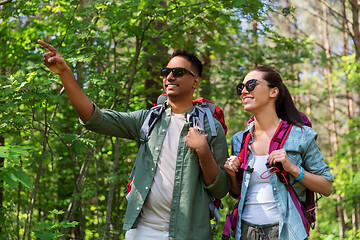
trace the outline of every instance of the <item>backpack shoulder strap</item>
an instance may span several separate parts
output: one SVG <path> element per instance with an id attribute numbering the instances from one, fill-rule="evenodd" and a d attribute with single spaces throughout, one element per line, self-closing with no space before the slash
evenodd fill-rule
<path id="1" fill-rule="evenodd" d="M 287 122 L 282 120 L 279 125 L 272 138 L 269 145 L 269 155 L 273 150 L 278 150 L 282 148 L 290 131 L 292 127 L 292 125 Z M 276 173 L 280 181 L 286 185 L 288 185 L 290 180 L 289 176 L 285 170 L 284 169 L 281 163 L 276 163 L 275 166 L 272 166 L 267 163 L 266 163 L 268 170 L 272 169 L 275 171 L 272 173 Z"/>
<path id="2" fill-rule="evenodd" d="M 146 142 L 152 130 L 152 129 L 160 117 L 165 108 L 164 104 L 167 99 L 167 96 L 163 94 L 158 97 L 157 102 L 149 111 L 149 112 L 140 130 L 140 142 Z"/>
<path id="3" fill-rule="evenodd" d="M 242 141 L 240 147 L 238 158 L 240 162 L 239 170 L 236 174 L 238 181 L 239 186 L 241 187 L 242 184 L 244 171 L 253 172 L 254 169 L 248 166 L 250 165 L 247 164 L 248 150 L 248 146 L 251 136 L 250 132 L 248 131 L 247 131 L 243 133 Z"/>
<path id="4" fill-rule="evenodd" d="M 251 136 L 250 132 L 246 130 L 243 134 L 242 141 L 240 147 L 238 158 L 240 162 L 239 168 L 237 173 L 236 171 L 236 175 L 240 189 L 243 181 L 243 175 L 245 171 L 247 171 L 251 172 L 255 169 L 249 167 L 247 164 L 248 146 Z M 238 218 L 238 206 L 240 201 L 241 195 L 240 195 L 238 200 L 233 209 L 232 213 L 228 215 L 227 216 L 225 221 L 222 235 L 222 239 L 230 239 L 231 236 L 230 231 L 235 231 L 236 225 Z"/>
<path id="5" fill-rule="evenodd" d="M 140 142 L 143 143 L 147 141 L 152 129 L 160 117 L 165 108 L 163 104 L 161 104 L 156 106 L 155 106 L 150 109 L 148 114 L 145 120 L 142 125 L 141 129 L 140 130 Z"/>
<path id="6" fill-rule="evenodd" d="M 287 137 L 293 125 L 285 121 L 281 121 L 270 142 L 269 150 L 269 154 L 270 153 L 275 150 L 281 149 L 284 144 Z"/>
<path id="7" fill-rule="evenodd" d="M 294 204 L 296 208 L 299 213 L 307 234 L 309 234 L 310 225 L 304 213 L 304 206 L 299 202 L 301 202 L 298 196 L 289 181 L 289 176 L 280 163 L 279 163 L 274 166 L 279 170 L 275 171 L 280 181 L 284 183 Z M 274 150 L 276 150 L 281 149 L 292 127 L 292 125 L 285 121 L 282 121 L 279 126 L 274 135 L 270 143 L 269 149 L 269 153 L 270 153 Z"/>
<path id="8" fill-rule="evenodd" d="M 208 102 L 195 102 L 194 105 L 193 111 L 188 115 L 188 120 L 192 120 L 193 126 L 198 128 L 203 129 L 205 121 L 204 122 L 205 116 L 206 116 L 209 122 L 212 137 L 213 136 L 217 136 L 217 132 L 216 129 L 213 115 L 214 115 L 215 108 L 215 104 Z M 198 123 L 196 118 L 198 118 Z"/>
<path id="9" fill-rule="evenodd" d="M 139 152 L 144 148 L 145 144 L 148 140 L 148 138 L 153 128 L 156 123 L 160 118 L 165 108 L 164 103 L 158 103 L 158 104 L 150 109 L 144 121 L 140 130 L 140 146 L 138 152 Z M 137 162 L 138 162 L 139 154 L 138 154 L 136 158 L 131 172 L 130 177 L 133 178 Z"/>

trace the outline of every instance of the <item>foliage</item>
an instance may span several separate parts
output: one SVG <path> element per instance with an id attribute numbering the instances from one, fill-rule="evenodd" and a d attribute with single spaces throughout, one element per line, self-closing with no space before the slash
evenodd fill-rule
<path id="1" fill-rule="evenodd" d="M 0 173 L 0 180 L 4 182 L 5 189 L 10 188 L 12 189 L 17 187 L 19 183 L 28 188 L 31 188 L 31 182 L 29 176 L 22 171 L 21 165 L 21 161 L 20 156 L 27 155 L 26 149 L 22 147 L 10 146 L 12 147 L 0 147 L 0 158 L 6 159 L 4 166 L 0 168 L 1 172 Z"/>
<path id="2" fill-rule="evenodd" d="M 53 224 L 52 222 L 47 221 L 40 223 L 39 226 L 34 229 L 34 234 L 36 238 L 36 239 L 47 240 L 56 239 L 64 235 L 60 233 L 59 229 L 64 228 L 73 227 L 75 226 L 79 223 L 74 221 L 73 222 L 63 221 L 62 222 Z M 50 213 L 57 215 L 64 213 L 63 211 L 52 210 Z"/>
<path id="3" fill-rule="evenodd" d="M 229 141 L 233 134 L 243 129 L 250 115 L 242 110 L 241 101 L 235 94 L 235 86 L 241 82 L 247 71 L 257 64 L 267 64 L 279 69 L 292 94 L 301 96 L 296 104 L 302 109 L 307 106 L 305 93 L 311 85 L 315 87 L 310 98 L 313 111 L 310 115 L 321 137 L 318 142 L 327 154 L 329 147 L 323 127 L 328 119 L 324 104 L 330 95 L 343 96 L 346 89 L 359 92 L 358 62 L 354 55 L 331 59 L 334 69 L 331 76 L 335 88 L 332 93 L 323 91 L 324 79 L 317 67 L 298 75 L 300 70 L 312 64 L 322 67 L 329 63 L 322 51 L 315 48 L 315 41 L 308 37 L 285 36 L 271 19 L 276 15 L 296 19 L 296 7 L 279 5 L 274 2 L 245 0 L 237 1 L 206 0 L 202 1 L 115 0 L 39 0 L 29 1 L 19 0 L 0 5 L 0 120 L 0 139 L 4 138 L 4 146 L 0 146 L 0 192 L 2 197 L 0 217 L 0 239 L 33 239 L 76 238 L 83 239 L 104 238 L 107 213 L 110 217 L 111 227 L 110 235 L 112 239 L 123 239 L 122 225 L 126 207 L 125 188 L 136 154 L 137 144 L 132 141 L 104 136 L 86 131 L 80 124 L 61 85 L 59 77 L 49 72 L 42 63 L 42 55 L 46 52 L 35 42 L 41 38 L 58 49 L 71 67 L 79 84 L 92 101 L 100 107 L 123 111 L 133 111 L 150 107 L 162 90 L 158 69 L 166 64 L 172 51 L 176 49 L 185 49 L 195 52 L 204 63 L 204 77 L 196 95 L 207 97 L 224 109 L 229 132 L 227 137 Z M 341 204 L 346 211 L 351 211 L 358 200 L 358 191 L 354 186 L 359 183 L 360 175 L 350 168 L 359 165 L 358 139 L 359 119 L 355 117 L 349 121 L 340 114 L 345 110 L 339 109 L 338 120 L 341 124 L 341 142 L 336 156 L 325 156 L 336 176 L 335 193 L 346 196 Z M 338 236 L 334 198 L 321 200 L 318 228 L 312 234 L 313 239 L 336 239 Z M 222 221 L 216 237 L 220 237 L 224 217 L 232 208 L 234 202 L 229 196 L 223 200 Z M 108 214 L 107 209 L 111 195 L 113 208 Z M 109 194 L 111 184 L 115 185 L 113 195 Z M 298 71 L 294 71 L 293 66 L 298 65 Z M 117 161 L 119 166 L 114 168 Z"/>

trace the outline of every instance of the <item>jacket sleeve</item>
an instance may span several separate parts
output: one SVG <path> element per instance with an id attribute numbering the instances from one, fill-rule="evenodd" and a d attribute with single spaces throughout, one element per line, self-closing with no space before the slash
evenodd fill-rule
<path id="1" fill-rule="evenodd" d="M 101 110 L 94 104 L 94 112 L 91 118 L 85 123 L 80 120 L 80 122 L 85 128 L 95 132 L 107 135 L 112 136 L 130 139 L 138 141 L 142 124 L 146 117 L 149 110 L 141 110 L 133 112 L 125 113 L 127 112 L 119 112 L 112 110 L 107 109 Z"/>
<path id="2" fill-rule="evenodd" d="M 229 176 L 225 169 L 224 170 L 224 165 L 228 157 L 228 148 L 227 144 L 224 130 L 220 123 L 215 119 L 214 120 L 216 125 L 217 137 L 209 136 L 210 140 L 209 142 L 213 150 L 213 154 L 215 159 L 219 167 L 219 171 L 215 181 L 211 184 L 205 187 L 210 194 L 214 197 L 218 199 L 222 198 L 227 194 L 230 189 L 230 185 L 231 181 Z"/>
<path id="3" fill-rule="evenodd" d="M 305 138 L 305 144 L 303 145 L 302 154 L 303 164 L 305 169 L 311 173 L 322 176 L 329 181 L 333 182 L 334 178 L 331 172 L 330 171 L 329 167 L 325 162 L 324 158 L 320 150 L 316 141 L 317 137 L 317 135 L 316 131 L 311 128 L 305 126 L 303 137 Z"/>

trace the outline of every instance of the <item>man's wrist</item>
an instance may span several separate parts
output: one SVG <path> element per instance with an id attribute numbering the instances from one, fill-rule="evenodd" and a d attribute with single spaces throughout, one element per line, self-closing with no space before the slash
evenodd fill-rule
<path id="1" fill-rule="evenodd" d="M 70 68 L 68 66 L 61 72 L 57 74 L 61 77 L 62 77 L 70 75 L 74 75 L 73 74 Z"/>

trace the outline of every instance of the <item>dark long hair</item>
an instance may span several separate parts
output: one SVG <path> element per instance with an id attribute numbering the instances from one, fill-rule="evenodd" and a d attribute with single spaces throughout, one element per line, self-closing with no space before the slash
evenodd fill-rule
<path id="1" fill-rule="evenodd" d="M 251 72 L 254 71 L 264 72 L 264 80 L 266 80 L 271 88 L 276 87 L 280 90 L 275 103 L 276 107 L 276 112 L 278 117 L 290 123 L 300 127 L 304 126 L 304 121 L 300 113 L 294 104 L 292 98 L 279 73 L 270 67 L 266 66 L 259 66 L 249 71 Z"/>

